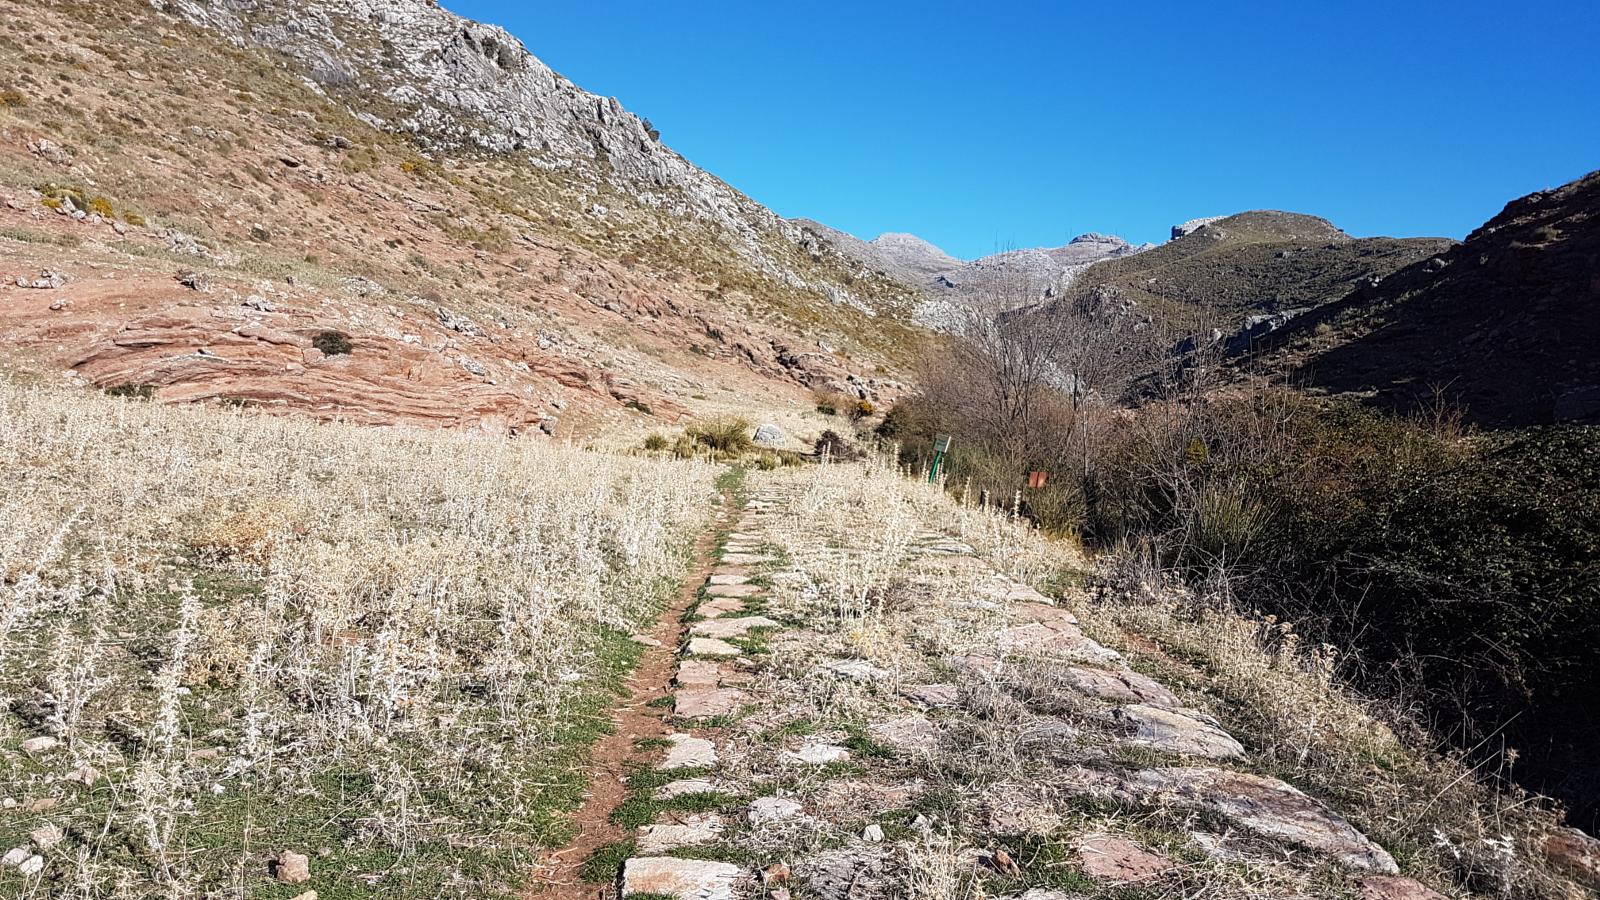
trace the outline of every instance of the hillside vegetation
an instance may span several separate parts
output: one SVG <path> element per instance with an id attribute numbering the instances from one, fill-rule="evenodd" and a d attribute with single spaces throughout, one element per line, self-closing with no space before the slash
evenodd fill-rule
<path id="1" fill-rule="evenodd" d="M 639 649 L 629 634 L 654 615 L 685 573 L 690 540 L 709 518 L 715 469 L 697 462 L 634 460 L 442 432 L 376 431 L 238 412 L 165 406 L 0 383 L 0 719 L 0 843 L 6 851 L 53 827 L 62 837 L 33 842 L 50 856 L 42 882 L 4 873 L 5 896 L 290 896 L 272 882 L 284 850 L 309 856 L 323 897 L 479 897 L 516 891 L 538 851 L 562 841 L 586 784 L 584 757 Z"/>
<path id="2" fill-rule="evenodd" d="M 1219 329 L 1230 333 L 1238 328 L 1247 316 L 1305 309 L 1339 299 L 1355 287 L 1446 249 L 1452 242 L 1442 239 L 1352 238 L 1325 220 L 1314 216 L 1272 211 L 1253 211 L 1222 218 L 1159 247 L 1128 257 L 1099 263 L 1080 274 L 1068 296 L 1097 293 L 1119 303 L 1131 303 L 1161 327 L 1182 335 Z"/>

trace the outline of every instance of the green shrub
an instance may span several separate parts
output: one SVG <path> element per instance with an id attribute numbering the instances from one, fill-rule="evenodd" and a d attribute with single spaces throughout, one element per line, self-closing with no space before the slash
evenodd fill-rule
<path id="1" fill-rule="evenodd" d="M 823 432 L 814 443 L 814 452 L 819 457 L 826 455 L 835 461 L 850 461 L 862 458 L 864 454 L 837 433 L 830 429 Z"/>
<path id="2" fill-rule="evenodd" d="M 647 415 L 653 415 L 653 410 L 650 405 L 641 401 L 634 399 L 630 399 L 624 403 L 625 408 L 640 412 Z"/>
<path id="3" fill-rule="evenodd" d="M 752 431 L 752 423 L 740 418 L 724 418 L 693 424 L 686 429 L 685 434 L 694 442 L 713 451 L 720 456 L 730 457 L 741 455 L 748 452 L 753 448 Z"/>
<path id="4" fill-rule="evenodd" d="M 644 439 L 643 446 L 646 451 L 656 452 L 666 450 L 669 445 L 667 438 L 659 433 L 652 433 Z"/>
<path id="5" fill-rule="evenodd" d="M 104 393 L 109 396 L 149 401 L 155 398 L 155 386 L 147 383 L 124 383 L 105 388 Z"/>
<path id="6" fill-rule="evenodd" d="M 313 346 L 328 356 L 347 355 L 352 352 L 353 346 L 348 335 L 339 331 L 329 330 L 318 333 L 312 340 Z"/>
<path id="7" fill-rule="evenodd" d="M 27 99 L 23 93 L 14 89 L 0 90 L 0 107 L 13 108 L 19 108 L 27 105 Z"/>

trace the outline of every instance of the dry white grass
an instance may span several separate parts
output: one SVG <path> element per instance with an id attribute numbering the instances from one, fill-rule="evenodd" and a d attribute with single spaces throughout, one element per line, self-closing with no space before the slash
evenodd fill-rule
<path id="1" fill-rule="evenodd" d="M 709 520 L 716 469 L 701 463 L 636 460 L 462 434 L 362 430 L 232 411 L 170 408 L 0 383 L 0 710 L 0 831 L 0 852 L 46 821 L 65 827 L 71 838 L 48 853 L 45 873 L 28 881 L 7 873 L 0 894 L 65 896 L 251 894 L 267 879 L 267 860 L 284 846 L 313 854 L 313 870 L 386 894 L 487 893 L 515 885 L 515 864 L 535 842 L 559 835 L 558 809 L 576 799 L 575 750 L 595 735 L 612 683 L 632 652 L 627 633 L 654 610 L 686 568 L 690 538 Z M 33 758 L 17 751 L 21 740 L 58 737 L 58 748 Z M 104 774 L 91 788 L 64 778 L 86 764 Z"/>

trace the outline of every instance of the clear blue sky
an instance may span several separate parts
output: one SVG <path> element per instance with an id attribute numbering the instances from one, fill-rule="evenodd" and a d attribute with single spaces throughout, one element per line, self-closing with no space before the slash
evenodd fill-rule
<path id="1" fill-rule="evenodd" d="M 1600 0 L 1417 2 L 1413 0 L 1253 3 L 1211 0 L 1130 4 L 1055 2 L 696 2 L 515 3 L 504 0 L 443 0 L 455 12 L 505 26 L 562 75 L 652 120 L 669 146 L 785 216 L 807 216 L 870 239 L 882 231 L 912 231 L 965 258 L 1007 247 L 1057 245 L 1086 230 L 1160 242 L 1176 221 L 1257 207 L 1322 214 L 1354 235 L 1464 235 L 1515 197 L 1600 169 Z"/>

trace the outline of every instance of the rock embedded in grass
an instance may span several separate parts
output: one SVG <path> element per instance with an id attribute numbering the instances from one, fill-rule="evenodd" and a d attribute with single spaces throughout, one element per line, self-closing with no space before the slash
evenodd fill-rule
<path id="1" fill-rule="evenodd" d="M 1152 679 L 1129 669 L 1121 668 L 1112 670 L 1074 666 L 1066 666 L 1062 673 L 1063 680 L 1072 688 L 1088 696 L 1105 701 L 1163 707 L 1176 707 L 1182 704 L 1167 688 Z"/>
<path id="2" fill-rule="evenodd" d="M 804 745 L 798 750 L 784 752 L 783 757 L 784 761 L 817 766 L 845 762 L 850 759 L 850 753 L 846 748 L 834 745 L 815 743 Z"/>
<path id="3" fill-rule="evenodd" d="M 49 824 L 40 827 L 30 832 L 29 837 L 32 843 L 41 851 L 51 849 L 65 840 L 66 834 L 60 827 L 53 824 Z"/>
<path id="4" fill-rule="evenodd" d="M 39 755 L 53 750 L 60 742 L 55 738 L 48 736 L 39 736 L 23 740 L 19 746 L 22 751 L 30 755 Z"/>
<path id="5" fill-rule="evenodd" d="M 1095 880 L 1114 885 L 1122 885 L 1154 879 L 1178 867 L 1172 859 L 1148 850 L 1133 841 L 1110 835 L 1098 834 L 1081 837 L 1074 848 L 1079 868 Z"/>
<path id="6" fill-rule="evenodd" d="M 1176 805 L 1201 809 L 1222 816 L 1242 828 L 1265 838 L 1282 840 L 1324 853 L 1350 868 L 1394 876 L 1399 870 L 1390 854 L 1321 803 L 1277 778 L 1222 769 L 1167 767 L 1139 771 L 1123 776 L 1079 770 L 1076 774 L 1091 795 L 1107 792 L 1113 797 L 1147 806 Z"/>
<path id="7" fill-rule="evenodd" d="M 303 883 L 310 880 L 309 858 L 304 854 L 285 849 L 279 855 L 276 861 L 274 875 L 278 882 L 288 884 Z"/>

